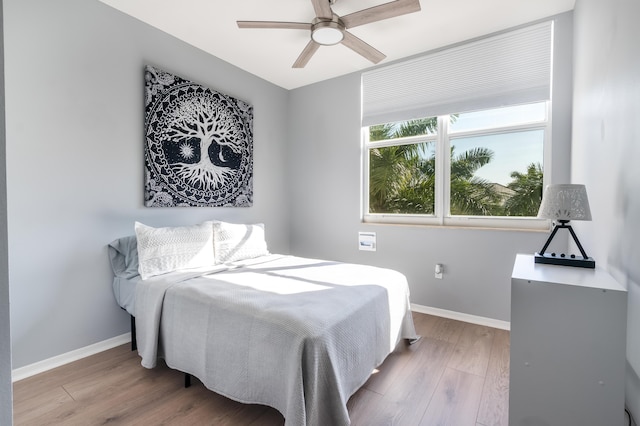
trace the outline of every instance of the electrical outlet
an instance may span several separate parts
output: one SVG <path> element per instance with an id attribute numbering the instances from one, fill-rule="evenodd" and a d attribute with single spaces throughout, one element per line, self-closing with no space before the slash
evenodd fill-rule
<path id="1" fill-rule="evenodd" d="M 435 278 L 438 279 L 442 279 L 443 277 L 443 269 L 444 269 L 442 264 L 436 264 L 435 267 Z"/>

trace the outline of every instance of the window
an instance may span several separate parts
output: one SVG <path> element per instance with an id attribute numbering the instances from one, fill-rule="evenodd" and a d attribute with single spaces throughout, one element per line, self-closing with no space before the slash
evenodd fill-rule
<path id="1" fill-rule="evenodd" d="M 546 21 L 459 44 L 416 58 L 371 70 L 362 74 L 362 119 L 364 146 L 364 221 L 523 228 L 546 228 L 549 224 L 535 218 L 541 198 L 545 177 L 544 160 L 550 160 L 550 121 L 552 74 L 553 21 Z"/>
<path id="2" fill-rule="evenodd" d="M 548 102 L 533 103 L 457 114 L 452 114 L 374 125 L 364 128 L 365 148 L 365 221 L 377 222 L 418 223 L 453 225 L 515 227 L 545 227 L 545 222 L 535 219 L 541 201 L 544 176 L 544 160 L 545 142 L 549 133 Z"/>

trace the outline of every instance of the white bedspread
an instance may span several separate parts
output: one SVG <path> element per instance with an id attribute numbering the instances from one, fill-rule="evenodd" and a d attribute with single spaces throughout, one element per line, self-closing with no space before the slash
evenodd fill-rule
<path id="1" fill-rule="evenodd" d="M 247 262 L 243 265 L 219 266 L 211 271 L 202 270 L 174 273 L 141 281 L 136 290 L 137 343 L 143 367 L 154 368 L 157 356 L 162 356 L 170 367 L 193 375 L 201 380 L 207 388 L 240 402 L 264 404 L 275 408 L 283 414 L 286 425 L 349 425 L 346 404 L 349 398 L 367 379 L 374 368 L 380 365 L 401 338 L 414 339 L 416 335 L 409 307 L 409 292 L 406 278 L 396 271 L 368 266 L 276 255 L 270 255 Z"/>

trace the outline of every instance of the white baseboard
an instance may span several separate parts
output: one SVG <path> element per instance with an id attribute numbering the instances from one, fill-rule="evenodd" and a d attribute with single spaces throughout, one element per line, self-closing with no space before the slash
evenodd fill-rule
<path id="1" fill-rule="evenodd" d="M 12 370 L 12 383 L 49 370 L 95 354 L 121 345 L 126 343 L 131 342 L 131 333 L 125 333 L 125 334 L 108 339 L 79 349 L 31 364 L 23 367 L 17 368 Z"/>
<path id="2" fill-rule="evenodd" d="M 412 302 L 411 307 L 412 311 L 456 320 L 481 325 L 506 330 L 510 330 L 510 322 L 489 318 L 467 314 L 438 308 L 414 304 Z"/>

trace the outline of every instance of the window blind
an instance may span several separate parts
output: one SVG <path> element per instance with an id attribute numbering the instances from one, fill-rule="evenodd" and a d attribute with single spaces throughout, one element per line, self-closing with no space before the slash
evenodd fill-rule
<path id="1" fill-rule="evenodd" d="M 524 103 L 549 100 L 551 85 L 552 41 L 553 21 L 548 21 L 442 50 L 414 59 L 365 72 L 362 77 L 363 126 L 453 113 L 457 113 Z"/>

